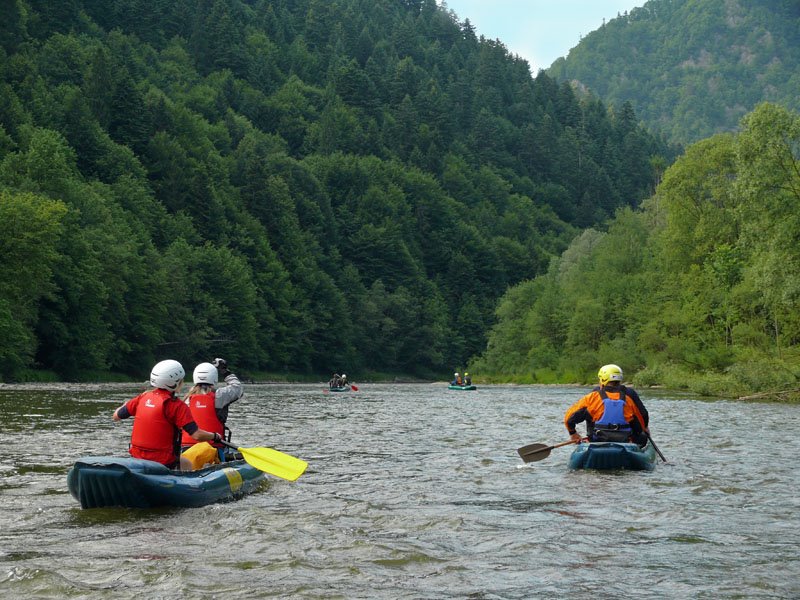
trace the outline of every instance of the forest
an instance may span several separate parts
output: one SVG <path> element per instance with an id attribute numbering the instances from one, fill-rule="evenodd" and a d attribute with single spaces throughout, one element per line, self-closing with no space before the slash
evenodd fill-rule
<path id="1" fill-rule="evenodd" d="M 636 209 L 621 207 L 605 229 L 586 228 L 560 257 L 552 261 L 547 273 L 517 285 L 503 297 L 498 309 L 498 320 L 483 356 L 471 369 L 494 373 L 497 380 L 534 382 L 589 381 L 598 364 L 617 362 L 638 385 L 661 385 L 708 395 L 767 396 L 796 400 L 800 370 L 800 201 L 800 115 L 780 106 L 764 103 L 743 119 L 741 131 L 734 134 L 720 134 L 694 144 L 667 170 L 655 194 Z"/>
<path id="2" fill-rule="evenodd" d="M 363 379 L 441 379 L 467 367 L 480 382 L 590 383 L 601 363 L 618 362 L 635 385 L 662 385 L 704 394 L 792 393 L 800 368 L 800 250 L 800 117 L 790 102 L 754 102 L 733 125 L 708 123 L 709 134 L 683 148 L 641 122 L 633 101 L 613 95 L 611 102 L 552 71 L 531 74 L 528 63 L 433 0 L 67 0 L 8 0 L 0 26 L 0 209 L 5 234 L 0 240 L 0 380 L 141 380 L 155 361 L 173 357 L 187 364 L 221 355 L 248 378 L 325 378 L 335 370 Z M 621 27 L 708 2 L 653 1 L 605 28 Z"/>
<path id="3" fill-rule="evenodd" d="M 637 114 L 649 127 L 663 132 L 674 143 L 685 145 L 699 141 L 717 133 L 738 131 L 740 120 L 762 102 L 775 103 L 796 111 L 800 109 L 800 3 L 795 0 L 649 0 L 641 6 L 618 15 L 587 35 L 566 57 L 558 58 L 547 72 L 553 77 L 590 90 L 609 103 L 631 102 Z"/>
<path id="4" fill-rule="evenodd" d="M 223 355 L 245 375 L 310 376 L 340 372 L 440 378 L 484 351 L 498 301 L 509 287 L 542 276 L 585 227 L 600 227 L 621 208 L 633 209 L 651 194 L 677 150 L 643 127 L 629 102 L 611 106 L 541 72 L 533 77 L 527 64 L 498 41 L 477 36 L 471 24 L 430 0 L 5 0 L 0 30 L 0 211 L 2 215 L 0 313 L 0 378 L 5 381 L 47 377 L 68 381 L 145 376 L 156 359 L 175 358 L 187 364 Z"/>

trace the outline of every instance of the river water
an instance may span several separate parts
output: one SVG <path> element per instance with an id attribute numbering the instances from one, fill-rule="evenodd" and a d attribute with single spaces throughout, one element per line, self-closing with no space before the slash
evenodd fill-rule
<path id="1" fill-rule="evenodd" d="M 93 455 L 126 455 L 131 422 L 112 423 L 112 410 L 141 390 L 124 385 L 0 386 L 0 598 L 182 598 L 557 599 L 569 597 L 624 598 L 800 598 L 800 506 L 794 430 L 800 417 L 800 406 L 700 400 L 659 391 L 639 390 L 650 412 L 653 438 L 669 462 L 650 472 L 596 472 L 567 470 L 570 446 L 554 449 L 548 458 L 524 466 L 515 449 L 529 443 L 558 443 L 569 439 L 561 422 L 564 411 L 586 388 L 562 386 L 481 386 L 474 392 L 450 391 L 445 384 L 362 384 L 357 392 L 329 394 L 319 385 L 250 385 L 228 420 L 239 446 L 270 446 L 309 461 L 308 471 L 295 483 L 271 478 L 260 490 L 237 501 L 192 509 L 81 509 L 66 488 L 66 472 L 78 457 Z"/>

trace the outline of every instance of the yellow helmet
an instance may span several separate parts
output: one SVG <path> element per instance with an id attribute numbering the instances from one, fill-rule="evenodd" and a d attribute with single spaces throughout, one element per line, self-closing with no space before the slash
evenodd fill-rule
<path id="1" fill-rule="evenodd" d="M 467 372 L 466 371 L 464 375 L 467 376 L 470 374 Z"/>
<path id="2" fill-rule="evenodd" d="M 598 378 L 601 385 L 604 386 L 611 381 L 623 382 L 623 370 L 617 364 L 609 364 L 601 367 L 598 373 Z"/>

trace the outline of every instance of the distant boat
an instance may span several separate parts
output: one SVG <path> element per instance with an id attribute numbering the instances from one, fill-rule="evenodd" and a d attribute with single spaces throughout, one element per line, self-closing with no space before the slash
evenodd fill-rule
<path id="1" fill-rule="evenodd" d="M 454 390 L 467 391 L 475 390 L 478 388 L 474 385 L 458 385 L 450 384 L 449 387 L 450 390 Z"/>

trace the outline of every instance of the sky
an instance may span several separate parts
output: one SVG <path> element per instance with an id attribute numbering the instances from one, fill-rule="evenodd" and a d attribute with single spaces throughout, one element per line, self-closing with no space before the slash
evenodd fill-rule
<path id="1" fill-rule="evenodd" d="M 458 16 L 459 23 L 468 18 L 478 34 L 492 40 L 498 39 L 507 47 L 510 53 L 519 55 L 528 61 L 534 75 L 541 69 L 546 69 L 558 58 L 565 55 L 579 43 L 580 39 L 601 26 L 604 18 L 608 21 L 633 8 L 643 6 L 647 0 L 439 0 L 439 5 L 444 4 Z"/>

